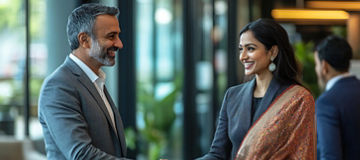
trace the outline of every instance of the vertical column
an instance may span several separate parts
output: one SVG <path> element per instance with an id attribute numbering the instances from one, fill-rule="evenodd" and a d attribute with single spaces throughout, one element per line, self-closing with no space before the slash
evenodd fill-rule
<path id="1" fill-rule="evenodd" d="M 211 121 L 212 123 L 210 131 L 212 136 L 209 136 L 212 138 L 216 130 L 216 126 L 215 126 L 218 113 L 218 110 L 220 110 L 221 103 L 218 100 L 218 94 L 219 90 L 218 83 L 218 77 L 216 65 L 216 51 L 220 48 L 218 44 L 214 44 L 217 43 L 214 39 L 212 42 L 212 60 L 213 58 L 212 67 L 212 79 L 213 77 L 211 96 L 212 101 L 211 110 Z M 218 22 L 216 18 L 215 3 L 216 0 L 211 0 L 213 9 L 212 14 L 212 32 L 214 32 L 214 30 Z M 213 34 L 212 37 L 215 37 L 214 33 L 211 34 Z M 210 141 L 210 145 L 212 141 L 212 139 L 211 138 Z"/>
<path id="2" fill-rule="evenodd" d="M 183 33 L 184 41 L 184 59 L 184 75 L 183 94 L 184 116 L 184 129 L 183 134 L 184 138 L 183 153 L 183 159 L 193 159 L 199 156 L 200 151 L 199 142 L 197 121 L 196 112 L 196 104 L 195 99 L 196 95 L 195 76 L 195 64 L 196 60 L 195 55 L 200 53 L 195 52 L 196 47 L 194 37 L 196 25 L 196 18 L 194 11 L 196 8 L 196 2 L 192 0 L 183 0 L 183 15 L 184 21 L 183 25 L 184 35 Z"/>
<path id="3" fill-rule="evenodd" d="M 347 31 L 348 31 L 347 35 L 347 39 L 353 50 L 353 58 L 360 58 L 360 27 L 359 29 L 360 23 L 360 14 L 355 13 L 351 13 L 349 18 L 347 22 Z"/>
<path id="4" fill-rule="evenodd" d="M 246 25 L 249 21 L 252 21 L 252 3 L 253 3 L 252 0 L 238 0 L 238 2 L 236 6 L 237 10 L 236 17 L 238 18 L 234 20 L 237 22 L 236 34 L 238 35 L 238 32 L 239 34 L 241 28 Z"/>
<path id="5" fill-rule="evenodd" d="M 260 0 L 261 10 L 261 16 L 260 14 L 261 18 L 272 18 L 271 13 L 271 11 L 274 7 L 274 0 L 262 0 L 261 2 Z"/>
<path id="6" fill-rule="evenodd" d="M 28 137 L 29 137 L 29 128 L 30 110 L 30 88 L 29 84 L 30 82 L 29 78 L 30 72 L 30 48 L 30 35 L 29 31 L 30 26 L 29 24 L 30 14 L 30 9 L 29 0 L 25 0 L 25 18 L 26 38 L 26 51 L 25 66 L 24 85 L 24 91 L 25 95 L 24 100 L 24 110 L 25 136 Z"/>
<path id="7" fill-rule="evenodd" d="M 75 1 L 71 0 L 63 0 L 59 1 L 47 1 L 46 4 L 46 38 L 48 54 L 47 73 L 48 74 L 52 73 L 60 64 L 62 64 L 67 55 L 71 52 L 70 47 L 68 43 L 66 31 L 67 19 L 69 15 L 76 6 Z"/>
<path id="8" fill-rule="evenodd" d="M 228 32 L 228 45 L 227 64 L 228 62 L 227 69 L 227 86 L 229 87 L 235 85 L 239 83 L 238 76 L 238 71 L 237 60 L 238 62 L 237 51 L 238 38 L 237 25 L 238 20 L 237 17 L 237 6 L 238 0 L 227 0 L 228 4 Z"/>
<path id="9" fill-rule="evenodd" d="M 136 121 L 135 117 L 136 113 L 136 98 L 135 87 L 136 83 L 135 70 L 135 50 L 134 46 L 135 42 L 134 37 L 135 36 L 134 31 L 135 26 L 134 23 L 134 15 L 135 7 L 134 5 L 135 1 L 131 0 L 118 0 L 118 6 L 120 10 L 119 21 L 121 30 L 120 37 L 123 43 L 124 48 L 118 52 L 118 58 L 117 65 L 119 66 L 118 71 L 118 104 L 118 108 L 122 117 L 124 128 L 133 127 L 131 128 L 136 129 Z M 136 151 L 128 150 L 128 157 L 136 159 Z"/>

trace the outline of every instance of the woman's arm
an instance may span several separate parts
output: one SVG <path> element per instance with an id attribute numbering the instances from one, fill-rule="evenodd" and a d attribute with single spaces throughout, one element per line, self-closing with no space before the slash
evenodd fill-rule
<path id="1" fill-rule="evenodd" d="M 220 112 L 218 123 L 213 141 L 210 150 L 207 154 L 200 158 L 197 159 L 200 160 L 222 160 L 229 159 L 229 158 L 231 151 L 231 142 L 228 136 L 228 126 L 227 105 L 227 99 L 229 90 L 228 90 L 225 95 Z"/>

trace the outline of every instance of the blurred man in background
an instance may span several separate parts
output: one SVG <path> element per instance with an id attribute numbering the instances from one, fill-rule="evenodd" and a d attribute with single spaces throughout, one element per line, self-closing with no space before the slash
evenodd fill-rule
<path id="1" fill-rule="evenodd" d="M 317 137 L 318 135 L 317 154 L 319 160 L 354 160 L 360 158 L 360 81 L 354 76 L 349 73 L 350 63 L 352 56 L 352 49 L 346 40 L 335 36 L 329 36 L 320 43 L 316 48 L 314 56 L 316 67 L 315 69 L 317 74 L 319 84 L 325 91 L 316 101 Z"/>

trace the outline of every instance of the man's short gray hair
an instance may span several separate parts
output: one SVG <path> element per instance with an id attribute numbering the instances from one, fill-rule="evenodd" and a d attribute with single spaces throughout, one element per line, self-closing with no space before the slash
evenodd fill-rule
<path id="1" fill-rule="evenodd" d="M 71 50 L 76 50 L 79 46 L 79 42 L 77 37 L 79 33 L 84 32 L 91 36 L 92 38 L 96 38 L 95 37 L 93 33 L 93 29 L 96 17 L 96 16 L 101 15 L 111 15 L 116 16 L 120 13 L 119 12 L 118 8 L 114 7 L 105 6 L 100 4 L 94 3 L 86 3 L 88 4 L 84 4 L 77 8 L 73 10 L 71 14 L 68 18 L 67 27 L 67 35 Z"/>

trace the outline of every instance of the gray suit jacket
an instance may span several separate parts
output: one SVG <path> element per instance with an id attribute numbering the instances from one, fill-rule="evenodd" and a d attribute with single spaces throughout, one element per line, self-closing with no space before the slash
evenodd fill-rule
<path id="1" fill-rule="evenodd" d="M 47 158 L 51 160 L 72 159 L 119 159 L 126 156 L 126 147 L 121 117 L 105 87 L 105 94 L 109 101 L 113 110 L 117 130 L 116 134 L 111 124 L 111 120 L 109 114 L 105 105 L 94 85 L 87 76 L 76 63 L 67 57 L 64 63 L 53 73 L 45 79 L 40 93 L 39 104 L 39 119 L 43 129 L 44 136 L 47 154 Z"/>

